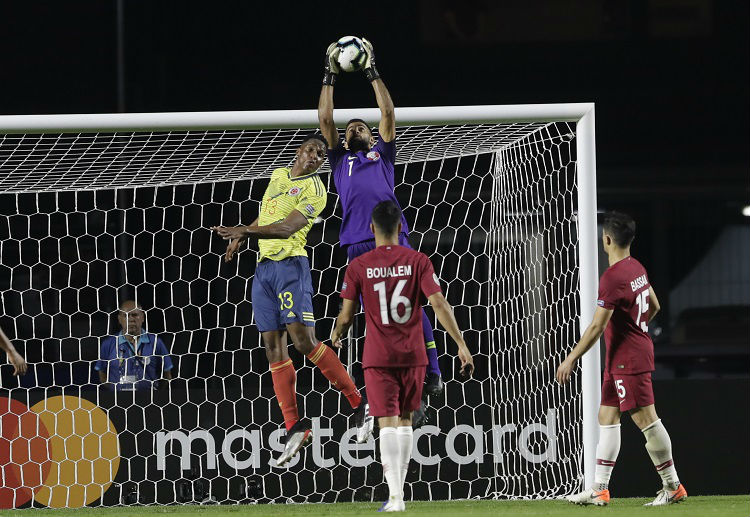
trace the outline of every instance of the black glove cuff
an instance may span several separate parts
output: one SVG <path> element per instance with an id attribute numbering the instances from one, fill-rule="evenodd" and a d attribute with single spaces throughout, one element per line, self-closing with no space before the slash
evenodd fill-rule
<path id="1" fill-rule="evenodd" d="M 375 67 L 371 67 L 364 70 L 364 72 L 369 82 L 371 82 L 377 79 L 380 79 L 380 75 Z"/>
<path id="2" fill-rule="evenodd" d="M 328 85 L 333 86 L 335 83 L 337 78 L 337 74 L 326 71 L 324 74 L 323 81 L 323 85 Z"/>

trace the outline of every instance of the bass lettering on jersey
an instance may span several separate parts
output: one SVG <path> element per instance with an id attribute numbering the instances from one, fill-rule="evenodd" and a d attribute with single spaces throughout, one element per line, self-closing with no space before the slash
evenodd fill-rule
<path id="1" fill-rule="evenodd" d="M 647 284 L 648 282 L 646 275 L 642 275 L 631 281 L 630 284 L 632 292 L 635 292 L 639 290 Z"/>
<path id="2" fill-rule="evenodd" d="M 366 268 L 366 272 L 367 278 L 382 278 L 393 277 L 412 276 L 412 265 L 399 265 L 401 266 L 386 267 Z"/>

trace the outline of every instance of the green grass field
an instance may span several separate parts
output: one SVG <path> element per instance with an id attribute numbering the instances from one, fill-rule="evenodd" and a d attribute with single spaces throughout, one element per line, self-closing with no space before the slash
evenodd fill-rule
<path id="1" fill-rule="evenodd" d="M 461 515 L 466 516 L 573 516 L 616 515 L 620 516 L 659 515 L 700 517 L 709 516 L 726 517 L 737 516 L 750 517 L 750 495 L 737 496 L 706 496 L 690 497 L 686 502 L 659 508 L 642 507 L 649 500 L 640 498 L 614 499 L 607 508 L 574 506 L 564 501 L 484 501 L 420 502 L 407 503 L 406 515 L 428 515 L 432 517 Z M 0 511 L 0 516 L 19 516 L 36 515 L 47 516 L 121 517 L 159 515 L 195 515 L 209 517 L 238 516 L 283 516 L 287 517 L 302 516 L 356 516 L 373 514 L 380 505 L 376 503 L 337 503 L 331 504 L 206 506 L 187 506 L 73 509 L 69 510 L 10 510 Z"/>

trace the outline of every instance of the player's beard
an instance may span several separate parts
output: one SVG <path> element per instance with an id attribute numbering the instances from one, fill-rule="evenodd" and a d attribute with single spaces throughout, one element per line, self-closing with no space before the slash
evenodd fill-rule
<path id="1" fill-rule="evenodd" d="M 355 153 L 361 151 L 365 151 L 369 150 L 369 138 L 358 138 L 356 137 L 351 139 L 348 143 L 349 150 Z"/>

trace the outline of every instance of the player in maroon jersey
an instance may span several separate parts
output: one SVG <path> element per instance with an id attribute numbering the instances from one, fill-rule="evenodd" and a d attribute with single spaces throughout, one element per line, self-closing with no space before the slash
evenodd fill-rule
<path id="1" fill-rule="evenodd" d="M 649 282 L 645 268 L 634 258 L 630 256 L 630 247 L 635 235 L 635 222 L 627 215 L 611 211 L 604 217 L 602 237 L 603 247 L 608 256 L 609 266 L 600 279 L 597 307 L 592 321 L 575 347 L 557 369 L 556 378 L 562 385 L 569 381 L 576 363 L 604 334 L 607 348 L 599 414 L 600 434 L 596 454 L 597 459 L 594 486 L 567 498 L 577 504 L 607 505 L 610 499 L 608 483 L 620 449 L 620 418 L 622 412 L 629 412 L 634 422 L 644 434 L 647 450 L 662 481 L 663 487 L 649 506 L 658 506 L 679 502 L 687 498 L 686 490 L 679 480 L 673 463 L 670 437 L 655 410 L 651 376 L 654 366 L 653 342 L 648 334 L 648 324 L 660 308 L 656 295 Z"/>
<path id="2" fill-rule="evenodd" d="M 412 450 L 412 412 L 419 408 L 427 360 L 420 310 L 426 298 L 434 309 L 437 318 L 457 344 L 462 376 L 470 376 L 473 372 L 473 359 L 463 339 L 451 307 L 442 294 L 438 279 L 428 256 L 399 244 L 399 235 L 402 229 L 401 211 L 393 201 L 381 201 L 373 209 L 370 227 L 375 237 L 376 248 L 353 259 L 347 268 L 341 294 L 343 305 L 331 336 L 334 346 L 342 347 L 341 339 L 347 332 L 352 323 L 360 295 L 364 303 L 367 329 L 362 364 L 364 371 L 370 414 L 377 418 L 380 431 L 380 449 L 384 472 L 389 489 L 389 498 L 379 511 L 400 511 L 404 509 L 403 486 Z"/>

